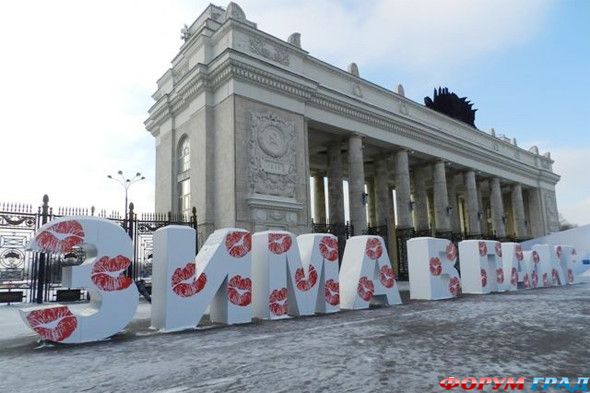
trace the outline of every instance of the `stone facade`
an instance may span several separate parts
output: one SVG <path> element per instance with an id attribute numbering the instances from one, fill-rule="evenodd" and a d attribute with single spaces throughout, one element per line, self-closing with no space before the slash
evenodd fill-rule
<path id="1" fill-rule="evenodd" d="M 395 92 L 363 80 L 355 63 L 345 71 L 314 58 L 301 48 L 300 34 L 294 32 L 286 42 L 260 30 L 237 4 L 231 2 L 226 9 L 211 4 L 184 33 L 185 41 L 170 68 L 160 79 L 145 125 L 156 141 L 156 211 L 182 211 L 179 182 L 190 179 L 190 203 L 197 208 L 202 236 L 220 227 L 240 227 L 254 231 L 277 228 L 300 233 L 311 231 L 311 188 L 309 179 L 313 174 L 316 196 L 327 197 L 328 203 L 315 203 L 316 219 L 339 225 L 344 221 L 343 179 L 349 182 L 350 215 L 357 234 L 367 230 L 367 225 L 387 225 L 393 234 L 396 220 L 399 229 L 435 233 L 458 232 L 471 236 L 480 234 L 524 238 L 544 235 L 559 228 L 555 191 L 559 176 L 552 172 L 552 160 L 548 154 L 541 155 L 535 147 L 529 150 L 436 112 L 406 98 L 400 85 Z M 190 169 L 180 172 L 177 149 L 184 137 L 190 141 Z M 397 211 L 393 211 L 391 189 L 395 189 Z M 363 192 L 368 183 L 368 198 Z"/>

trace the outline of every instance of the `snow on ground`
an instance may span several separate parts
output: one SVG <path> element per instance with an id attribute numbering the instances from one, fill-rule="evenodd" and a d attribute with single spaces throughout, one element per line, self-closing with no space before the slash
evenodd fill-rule
<path id="1" fill-rule="evenodd" d="M 135 318 L 126 331 L 104 342 L 77 346 L 60 345 L 39 347 L 36 338 L 15 322 L 15 307 L 0 307 L 0 378 L 2 390 L 13 392 L 106 391 L 127 392 L 286 392 L 347 392 L 370 391 L 413 392 L 441 392 L 438 382 L 443 377 L 526 376 L 530 382 L 533 376 L 588 376 L 590 305 L 590 285 L 586 283 L 573 286 L 486 295 L 466 295 L 459 299 L 433 302 L 413 301 L 400 306 L 277 321 L 258 321 L 242 326 L 217 327 L 179 333 L 161 334 L 149 329 L 149 304 L 142 303 Z"/>

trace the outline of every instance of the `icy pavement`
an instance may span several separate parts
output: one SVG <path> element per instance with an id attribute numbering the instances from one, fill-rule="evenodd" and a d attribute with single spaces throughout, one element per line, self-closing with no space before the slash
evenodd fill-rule
<path id="1" fill-rule="evenodd" d="M 15 307 L 0 307 L 0 384 L 2 391 L 13 392 L 107 391 L 114 392 L 276 392 L 443 392 L 438 383 L 441 377 L 525 376 L 530 383 L 532 376 L 589 376 L 590 283 L 575 286 L 486 295 L 468 295 L 456 300 L 424 302 L 412 301 L 400 306 L 277 321 L 259 321 L 247 325 L 214 328 L 170 334 L 159 334 L 149 329 L 149 305 L 143 303 L 128 330 L 107 341 L 90 345 L 38 347 L 36 338 L 15 320 Z M 12 328 L 12 336 L 5 331 Z"/>

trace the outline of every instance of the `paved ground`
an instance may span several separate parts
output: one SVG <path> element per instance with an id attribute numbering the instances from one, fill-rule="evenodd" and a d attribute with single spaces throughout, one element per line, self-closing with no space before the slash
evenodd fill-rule
<path id="1" fill-rule="evenodd" d="M 479 296 L 473 295 L 454 300 L 433 302 L 407 302 L 402 306 L 270 322 L 265 321 L 237 327 L 222 327 L 165 335 L 149 330 L 149 305 L 143 305 L 127 331 L 105 342 L 80 346 L 38 346 L 36 339 L 12 319 L 15 309 L 0 309 L 0 387 L 7 392 L 67 391 L 160 392 L 301 392 L 443 392 L 437 382 L 444 376 L 527 376 L 529 382 L 532 376 L 589 376 L 590 283 L 573 286 Z"/>

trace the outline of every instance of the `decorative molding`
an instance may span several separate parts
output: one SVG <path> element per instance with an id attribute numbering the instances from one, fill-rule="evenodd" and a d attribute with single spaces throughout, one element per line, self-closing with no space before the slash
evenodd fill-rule
<path id="1" fill-rule="evenodd" d="M 271 112 L 250 112 L 250 118 L 251 122 L 249 146 L 249 184 L 251 193 L 255 194 L 270 195 L 294 198 L 297 178 L 296 155 L 297 138 L 294 124 Z"/>
<path id="2" fill-rule="evenodd" d="M 273 61 L 277 62 L 286 66 L 289 66 L 290 62 L 289 56 L 286 50 L 280 47 L 271 44 L 261 39 L 261 38 L 254 37 L 249 39 L 249 47 L 252 53 L 259 55 Z"/>

